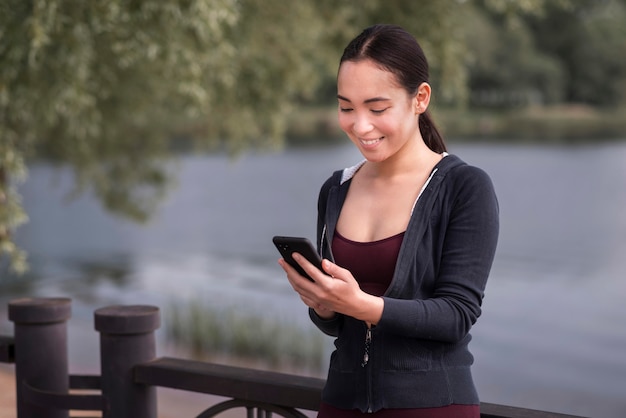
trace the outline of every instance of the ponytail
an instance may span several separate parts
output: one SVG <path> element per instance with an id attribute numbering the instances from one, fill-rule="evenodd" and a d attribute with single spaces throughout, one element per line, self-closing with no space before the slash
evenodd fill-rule
<path id="1" fill-rule="evenodd" d="M 427 111 L 419 115 L 418 121 L 419 125 L 419 129 L 423 139 L 428 148 L 439 154 L 448 151 L 442 136 L 436 127 L 428 111 Z"/>

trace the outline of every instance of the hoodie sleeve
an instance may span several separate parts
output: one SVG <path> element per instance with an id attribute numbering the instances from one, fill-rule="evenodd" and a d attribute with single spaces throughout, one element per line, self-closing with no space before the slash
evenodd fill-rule
<path id="1" fill-rule="evenodd" d="M 417 275 L 419 270 L 426 271 L 426 276 L 416 278 L 422 283 L 428 283 L 426 297 L 411 295 L 404 299 L 386 297 L 383 314 L 378 326 L 391 332 L 413 337 L 454 343 L 464 338 L 481 313 L 481 306 L 486 284 L 495 254 L 499 230 L 499 212 L 497 199 L 491 180 L 485 172 L 475 167 L 465 165 L 448 174 L 448 183 L 438 223 L 431 226 L 432 243 L 429 254 L 423 254 L 425 248 L 420 247 L 419 261 L 430 266 L 417 266 L 412 273 Z"/>
<path id="2" fill-rule="evenodd" d="M 311 308 L 309 308 L 309 316 L 313 323 L 325 334 L 333 337 L 337 337 L 339 333 L 340 326 L 343 321 L 343 315 L 337 313 L 332 319 L 324 319 L 318 316 L 315 311 Z"/>

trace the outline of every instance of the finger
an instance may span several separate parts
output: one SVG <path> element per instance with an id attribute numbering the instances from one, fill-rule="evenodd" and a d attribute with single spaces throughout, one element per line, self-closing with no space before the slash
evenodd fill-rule
<path id="1" fill-rule="evenodd" d="M 299 253 L 293 253 L 293 258 L 311 278 L 316 282 L 320 279 L 319 278 L 324 276 L 323 272 Z"/>
<path id="2" fill-rule="evenodd" d="M 312 308 L 316 308 L 317 305 L 320 305 L 313 300 L 303 295 L 300 295 L 300 298 L 305 305 Z"/>
<path id="3" fill-rule="evenodd" d="M 278 261 L 279 265 L 283 268 L 292 287 L 296 292 L 302 294 L 305 290 L 307 285 L 312 285 L 311 281 L 307 278 L 303 276 L 285 260 L 281 258 Z"/>
<path id="4" fill-rule="evenodd" d="M 330 310 L 324 305 L 313 299 L 311 299 L 305 296 L 301 295 L 301 299 L 304 303 L 307 306 L 321 312 L 333 312 Z"/>

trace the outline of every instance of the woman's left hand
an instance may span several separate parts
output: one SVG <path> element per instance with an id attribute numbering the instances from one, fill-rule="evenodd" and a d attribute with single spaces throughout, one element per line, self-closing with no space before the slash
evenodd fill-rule
<path id="1" fill-rule="evenodd" d="M 354 278 L 351 272 L 325 259 L 322 262 L 323 273 L 299 254 L 293 253 L 294 260 L 300 264 L 307 274 L 314 279 L 314 283 L 302 276 L 282 259 L 279 262 L 287 274 L 288 279 L 294 290 L 298 293 L 305 304 L 315 310 L 320 317 L 329 318 L 333 316 L 335 312 L 341 313 L 374 324 L 378 323 L 384 306 L 383 299 L 363 292 Z"/>

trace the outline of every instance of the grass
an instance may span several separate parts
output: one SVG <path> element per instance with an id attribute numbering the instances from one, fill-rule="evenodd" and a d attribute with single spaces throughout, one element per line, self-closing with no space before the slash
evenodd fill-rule
<path id="1" fill-rule="evenodd" d="M 171 306 L 166 317 L 166 332 L 168 339 L 177 346 L 182 347 L 193 357 L 200 360 L 226 357 L 241 363 L 256 363 L 280 370 L 309 370 L 319 373 L 324 365 L 324 336 L 313 327 L 307 332 L 296 325 L 269 318 L 260 317 L 251 313 L 233 309 L 219 311 L 206 306 L 200 300 L 185 304 Z"/>

